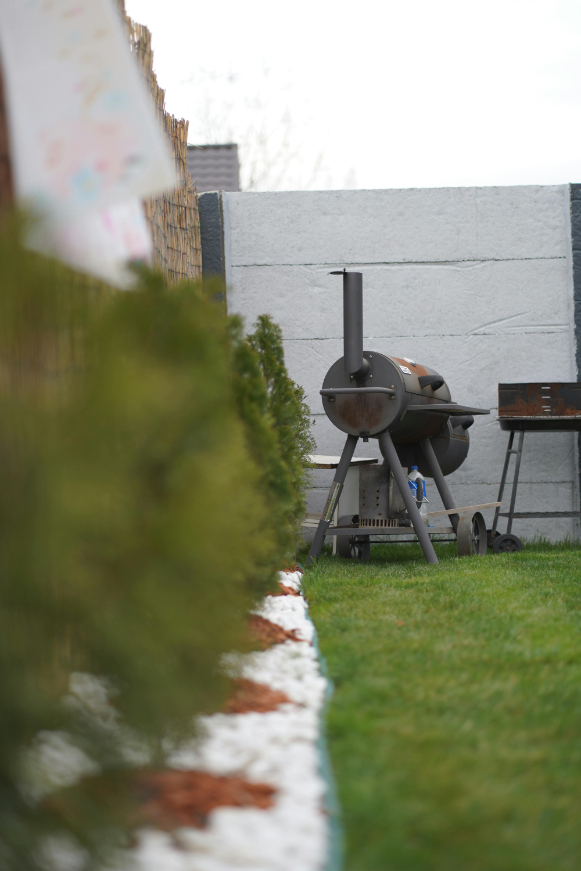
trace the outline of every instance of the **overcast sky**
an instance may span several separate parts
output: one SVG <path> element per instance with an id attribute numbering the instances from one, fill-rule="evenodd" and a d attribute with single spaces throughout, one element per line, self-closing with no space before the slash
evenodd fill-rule
<path id="1" fill-rule="evenodd" d="M 293 0 L 287 3 L 259 0 L 125 0 L 129 15 L 152 30 L 156 72 L 171 112 L 190 121 L 189 142 L 239 141 L 245 183 L 258 189 L 414 187 L 581 182 L 581 0 L 386 0 L 380 3 L 367 0 Z"/>

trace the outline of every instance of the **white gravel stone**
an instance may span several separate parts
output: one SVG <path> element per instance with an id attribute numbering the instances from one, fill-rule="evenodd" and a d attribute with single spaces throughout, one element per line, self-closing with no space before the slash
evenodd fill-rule
<path id="1" fill-rule="evenodd" d="M 303 597 L 289 595 L 285 596 L 267 596 L 263 601 L 261 608 L 254 612 L 287 630 L 295 630 L 297 636 L 311 642 L 314 636 L 314 627 L 311 621 L 305 618 L 307 610 L 307 605 Z"/>
<path id="2" fill-rule="evenodd" d="M 210 813 L 206 829 L 182 828 L 171 836 L 150 830 L 142 830 L 135 855 L 139 871 L 320 871 L 325 865 L 328 850 L 329 828 L 325 806 L 326 786 L 320 770 L 319 739 L 327 681 L 321 674 L 318 656 L 311 643 L 314 631 L 304 598 L 289 596 L 267 596 L 257 613 L 287 629 L 294 629 L 302 641 L 287 641 L 261 652 L 226 658 L 229 672 L 284 692 L 292 702 L 267 713 L 217 714 L 200 718 L 198 737 L 169 752 L 167 762 L 172 768 L 204 770 L 221 776 L 238 776 L 252 782 L 268 783 L 277 789 L 273 808 L 267 809 L 221 807 Z M 300 590 L 301 572 L 279 574 L 281 583 Z"/>
<path id="3" fill-rule="evenodd" d="M 327 686 L 327 682 L 320 672 L 318 657 L 313 646 L 305 642 L 286 641 L 285 643 L 260 652 L 253 653 L 244 657 L 241 670 L 242 676 L 258 683 L 265 683 L 284 693 L 295 703 L 308 706 L 318 711 L 323 703 Z"/>
<path id="4" fill-rule="evenodd" d="M 301 584 L 302 572 L 297 571 L 295 572 L 279 572 L 278 576 L 279 582 L 283 584 L 288 587 L 292 588 L 298 591 L 300 590 Z"/>

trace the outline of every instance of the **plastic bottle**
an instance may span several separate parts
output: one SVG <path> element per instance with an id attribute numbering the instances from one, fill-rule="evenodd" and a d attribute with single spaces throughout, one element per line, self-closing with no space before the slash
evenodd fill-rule
<path id="1" fill-rule="evenodd" d="M 417 466 L 412 466 L 408 479 L 408 483 L 415 497 L 417 506 L 423 521 L 427 525 L 428 519 L 428 515 L 425 479 L 419 471 Z"/>

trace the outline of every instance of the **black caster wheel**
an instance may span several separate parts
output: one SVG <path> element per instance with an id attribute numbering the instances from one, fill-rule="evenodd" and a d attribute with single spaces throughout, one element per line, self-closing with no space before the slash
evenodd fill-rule
<path id="1" fill-rule="evenodd" d="M 337 544 L 337 554 L 343 558 L 350 559 L 358 559 L 364 561 L 368 561 L 370 554 L 370 543 L 368 535 L 364 537 L 348 536 L 339 536 Z"/>
<path id="2" fill-rule="evenodd" d="M 494 539 L 493 548 L 495 554 L 519 552 L 523 550 L 523 543 L 517 536 L 511 533 L 506 533 L 500 535 Z"/>

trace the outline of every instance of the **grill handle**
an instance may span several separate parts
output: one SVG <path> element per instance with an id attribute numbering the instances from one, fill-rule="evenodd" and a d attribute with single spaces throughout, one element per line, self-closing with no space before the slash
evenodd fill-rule
<path id="1" fill-rule="evenodd" d="M 347 388 L 329 388 L 320 390 L 320 395 L 325 396 L 330 396 L 338 394 L 374 394 L 372 393 L 386 394 L 390 396 L 396 396 L 396 390 L 392 388 L 380 387 L 349 387 Z"/>

